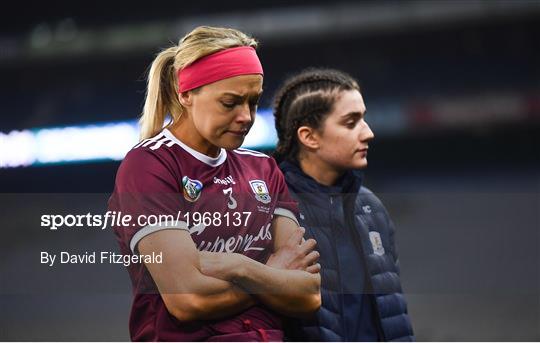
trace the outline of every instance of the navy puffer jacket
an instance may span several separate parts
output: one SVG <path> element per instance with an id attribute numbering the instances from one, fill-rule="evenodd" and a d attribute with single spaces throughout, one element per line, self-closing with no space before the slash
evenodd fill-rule
<path id="1" fill-rule="evenodd" d="M 295 164 L 285 161 L 280 164 L 291 194 L 299 204 L 301 225 L 306 228 L 306 238 L 314 238 L 317 242 L 317 249 L 320 253 L 322 307 L 311 319 L 290 320 L 286 332 L 287 340 L 316 341 L 349 341 L 372 340 L 397 341 L 415 341 L 405 299 L 403 295 L 399 275 L 399 264 L 394 239 L 394 226 L 380 200 L 369 190 L 361 185 L 361 174 L 356 171 L 349 172 L 340 179 L 336 186 L 329 187 L 321 185 L 307 175 Z"/>

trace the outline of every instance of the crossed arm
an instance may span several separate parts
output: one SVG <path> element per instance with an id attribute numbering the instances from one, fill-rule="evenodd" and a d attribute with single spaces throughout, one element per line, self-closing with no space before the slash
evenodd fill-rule
<path id="1" fill-rule="evenodd" d="M 274 253 L 264 265 L 241 254 L 198 252 L 189 232 L 176 230 L 162 230 L 147 236 L 140 241 L 138 247 L 141 254 L 147 254 L 163 252 L 163 260 L 161 264 L 146 264 L 170 313 L 181 321 L 213 319 L 223 318 L 241 312 L 260 301 L 280 313 L 300 317 L 315 311 L 320 307 L 320 266 L 315 264 L 318 254 L 314 249 L 315 240 L 302 241 L 303 231 L 290 219 L 278 216 L 273 220 L 274 244 Z"/>

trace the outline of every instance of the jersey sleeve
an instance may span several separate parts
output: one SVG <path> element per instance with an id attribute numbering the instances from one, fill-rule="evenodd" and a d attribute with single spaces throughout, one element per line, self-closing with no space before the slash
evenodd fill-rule
<path id="1" fill-rule="evenodd" d="M 109 201 L 109 211 L 116 211 L 117 219 L 113 227 L 121 242 L 135 254 L 137 253 L 137 245 L 142 238 L 157 231 L 167 229 L 177 229 L 188 230 L 187 222 L 180 220 L 186 205 L 181 192 L 180 182 L 174 171 L 163 158 L 147 149 L 136 149 L 129 152 L 119 167 L 116 178 L 114 191 Z M 120 222 L 117 217 L 122 218 Z"/>
<path id="2" fill-rule="evenodd" d="M 277 189 L 277 201 L 274 212 L 274 215 L 287 217 L 293 220 L 299 225 L 298 219 L 297 218 L 299 213 L 298 206 L 295 200 L 291 197 L 283 174 L 272 157 L 270 159 L 272 162 L 272 168 L 273 178 L 274 182 Z"/>

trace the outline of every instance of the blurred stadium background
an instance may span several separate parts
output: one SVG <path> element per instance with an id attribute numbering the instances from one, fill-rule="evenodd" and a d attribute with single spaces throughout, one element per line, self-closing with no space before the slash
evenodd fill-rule
<path id="1" fill-rule="evenodd" d="M 396 223 L 404 289 L 418 340 L 519 341 L 540 341 L 540 176 L 539 172 L 540 98 L 540 1 L 299 1 L 271 1 L 118 3 L 113 1 L 84 5 L 68 1 L 35 4 L 17 3 L 2 15 L 0 39 L 1 106 L 0 127 L 0 191 L 2 222 L 0 304 L 1 340 L 128 340 L 128 316 L 131 298 L 129 278 L 122 266 L 63 266 L 52 270 L 39 264 L 39 251 L 117 249 L 111 231 L 49 232 L 38 226 L 41 213 L 102 213 L 114 184 L 115 172 L 124 154 L 137 140 L 136 121 L 144 100 L 145 72 L 159 48 L 168 46 L 197 25 L 231 26 L 250 33 L 260 41 L 259 53 L 265 69 L 265 90 L 256 126 L 245 146 L 271 152 L 276 140 L 270 109 L 273 93 L 285 76 L 309 66 L 335 67 L 349 72 L 360 81 L 376 139 L 370 146 L 369 166 L 365 174 L 366 184 L 382 198 Z"/>

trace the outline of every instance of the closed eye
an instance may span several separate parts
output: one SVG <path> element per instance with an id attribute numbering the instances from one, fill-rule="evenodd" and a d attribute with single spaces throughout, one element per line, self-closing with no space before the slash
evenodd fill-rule
<path id="1" fill-rule="evenodd" d="M 222 100 L 220 100 L 221 104 L 227 109 L 231 110 L 237 105 L 241 105 L 248 101 L 249 108 L 253 110 L 257 108 L 262 91 L 261 92 L 251 96 L 243 96 L 231 93 L 225 93 L 226 97 Z"/>
<path id="2" fill-rule="evenodd" d="M 222 102 L 221 102 L 223 106 L 229 109 L 233 109 L 236 105 L 236 103 Z"/>
<path id="3" fill-rule="evenodd" d="M 349 112 L 345 117 L 345 121 L 344 119 L 343 124 L 347 127 L 352 129 L 353 128 L 358 124 L 358 122 L 364 118 L 365 112 L 364 113 L 358 112 Z"/>

